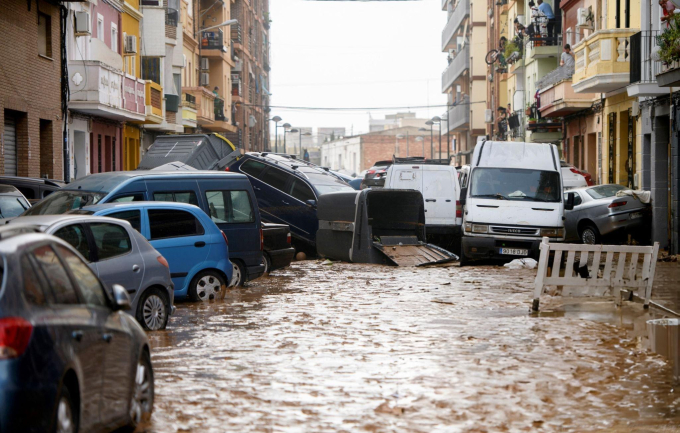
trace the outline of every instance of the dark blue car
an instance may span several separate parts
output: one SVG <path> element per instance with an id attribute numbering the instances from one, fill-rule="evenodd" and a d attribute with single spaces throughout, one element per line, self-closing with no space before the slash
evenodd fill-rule
<path id="1" fill-rule="evenodd" d="M 326 193 L 341 191 L 353 191 L 353 188 L 338 177 L 327 170 L 310 163 L 296 159 L 288 155 L 265 153 L 249 153 L 229 166 L 230 171 L 246 174 L 255 191 L 262 218 L 266 222 L 286 224 L 290 226 L 291 233 L 298 248 L 310 247 L 315 250 L 318 225 L 316 205 L 319 196 Z"/>
<path id="2" fill-rule="evenodd" d="M 60 432 L 69 433 L 110 430 L 127 425 L 133 427 L 152 413 L 154 386 L 148 339 L 135 318 L 121 310 L 130 308 L 130 300 L 124 287 L 114 285 L 110 294 L 76 251 L 64 241 L 49 235 L 33 232 L 18 224 L 0 228 L 0 275 L 3 281 L 0 290 L 0 432 Z"/>
<path id="3" fill-rule="evenodd" d="M 264 274 L 264 268 L 262 251 L 263 245 L 260 214 L 253 188 L 247 177 L 241 174 L 212 171 L 167 172 L 151 171 L 126 171 L 94 174 L 73 182 L 49 196 L 24 213 L 23 215 L 61 214 L 73 210 L 81 209 L 87 205 L 141 201 L 158 201 L 187 203 L 200 207 L 227 236 L 230 260 L 233 266 L 233 274 L 239 277 L 231 284 L 241 286 L 246 281 L 254 280 Z"/>

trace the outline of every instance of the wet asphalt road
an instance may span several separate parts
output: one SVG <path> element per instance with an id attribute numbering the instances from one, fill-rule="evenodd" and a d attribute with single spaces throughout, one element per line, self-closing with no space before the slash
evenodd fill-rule
<path id="1" fill-rule="evenodd" d="M 179 303 L 166 331 L 150 333 L 156 381 L 156 403 L 151 423 L 139 430 L 153 432 L 426 432 L 603 431 L 680 431 L 680 385 L 672 382 L 670 368 L 663 359 L 644 350 L 644 322 L 649 317 L 638 304 L 627 303 L 619 310 L 609 300 L 561 305 L 561 298 L 542 300 L 542 315 L 528 314 L 535 270 L 513 271 L 494 266 L 422 268 L 401 268 L 306 261 L 251 283 L 246 289 L 228 291 L 224 299 L 202 304 Z"/>

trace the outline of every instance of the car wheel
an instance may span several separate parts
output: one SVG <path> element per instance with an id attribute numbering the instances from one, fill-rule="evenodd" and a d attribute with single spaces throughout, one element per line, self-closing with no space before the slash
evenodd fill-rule
<path id="1" fill-rule="evenodd" d="M 225 282 L 222 276 L 216 271 L 209 270 L 198 273 L 193 279 L 189 288 L 189 296 L 192 301 L 208 301 L 217 298 L 218 294 L 220 293 Z"/>
<path id="2" fill-rule="evenodd" d="M 265 271 L 264 272 L 265 274 L 269 274 L 271 270 L 271 259 L 268 254 L 264 253 L 263 254 L 263 263 L 265 267 Z"/>
<path id="3" fill-rule="evenodd" d="M 154 378 L 150 358 L 148 353 L 144 352 L 141 356 L 137 365 L 129 411 L 130 419 L 129 427 L 134 428 L 142 422 L 149 420 L 153 409 L 154 395 Z"/>
<path id="4" fill-rule="evenodd" d="M 78 430 L 78 421 L 77 410 L 74 406 L 74 403 L 70 395 L 68 387 L 64 385 L 61 391 L 58 402 L 56 418 L 55 433 L 76 433 Z"/>
<path id="5" fill-rule="evenodd" d="M 152 288 L 145 291 L 142 296 L 138 305 L 137 320 L 145 329 L 153 331 L 165 329 L 169 318 L 168 313 L 168 305 L 167 297 L 157 288 Z"/>
<path id="6" fill-rule="evenodd" d="M 589 224 L 583 227 L 580 234 L 580 239 L 583 244 L 594 245 L 600 243 L 600 237 L 599 232 L 595 226 Z"/>
<path id="7" fill-rule="evenodd" d="M 233 269 L 233 273 L 232 278 L 230 282 L 230 287 L 240 287 L 244 285 L 245 281 L 245 269 L 243 265 L 238 261 L 234 260 L 232 263 Z"/>

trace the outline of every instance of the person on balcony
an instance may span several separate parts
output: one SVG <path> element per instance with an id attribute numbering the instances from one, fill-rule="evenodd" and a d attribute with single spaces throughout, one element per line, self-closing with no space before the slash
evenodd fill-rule
<path id="1" fill-rule="evenodd" d="M 537 0 L 538 6 L 539 11 L 547 18 L 547 34 L 549 39 L 548 41 L 548 45 L 553 45 L 552 40 L 554 32 L 555 16 L 553 11 L 550 5 L 542 0 Z"/>
<path id="2" fill-rule="evenodd" d="M 528 33 L 534 43 L 534 46 L 539 46 L 543 45 L 545 40 L 548 36 L 547 27 L 548 19 L 544 13 L 536 5 L 533 0 L 531 0 L 528 4 L 531 10 L 531 14 L 532 22 L 529 27 Z M 535 40 L 537 37 L 539 40 Z"/>
<path id="3" fill-rule="evenodd" d="M 561 66 L 565 66 L 569 68 L 574 68 L 575 61 L 569 44 L 564 45 L 564 50 L 561 56 L 561 60 L 560 64 Z"/>
<path id="4" fill-rule="evenodd" d="M 668 0 L 659 0 L 659 4 L 662 8 L 663 16 L 660 18 L 662 22 L 665 22 L 668 29 L 670 26 L 670 21 L 675 14 L 680 14 L 680 9 L 672 1 Z"/>

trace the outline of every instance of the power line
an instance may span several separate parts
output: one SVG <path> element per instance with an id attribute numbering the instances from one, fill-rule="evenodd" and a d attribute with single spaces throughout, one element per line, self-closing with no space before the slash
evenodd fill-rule
<path id="1" fill-rule="evenodd" d="M 479 104 L 486 104 L 488 101 L 477 101 L 473 102 L 464 102 L 456 104 L 426 105 L 397 106 L 385 107 L 304 107 L 282 106 L 277 106 L 271 105 L 267 106 L 260 104 L 248 104 L 243 103 L 241 104 L 247 107 L 255 107 L 264 108 L 279 109 L 319 111 L 367 111 L 390 110 L 395 110 L 406 109 L 410 110 L 415 109 L 444 108 L 466 105 Z"/>

